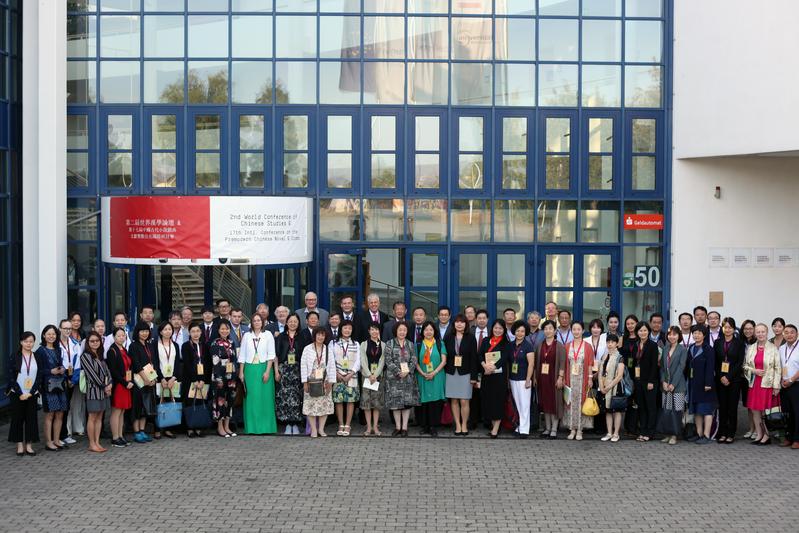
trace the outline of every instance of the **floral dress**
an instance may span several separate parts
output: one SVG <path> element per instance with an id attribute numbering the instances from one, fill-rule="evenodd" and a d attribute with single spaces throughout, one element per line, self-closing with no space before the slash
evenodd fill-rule
<path id="1" fill-rule="evenodd" d="M 67 410 L 68 404 L 65 391 L 66 384 L 62 374 L 61 377 L 63 384 L 62 389 L 57 392 L 48 392 L 49 389 L 48 384 L 52 377 L 54 382 L 59 376 L 52 375 L 51 370 L 62 366 L 61 351 L 41 346 L 38 351 L 43 352 L 45 362 L 43 386 L 43 408 L 45 412 L 62 412 Z"/>
<path id="2" fill-rule="evenodd" d="M 219 338 L 212 342 L 210 349 L 212 361 L 211 408 L 212 417 L 215 421 L 231 417 L 236 395 L 237 373 L 237 366 L 235 350 L 230 340 Z"/>

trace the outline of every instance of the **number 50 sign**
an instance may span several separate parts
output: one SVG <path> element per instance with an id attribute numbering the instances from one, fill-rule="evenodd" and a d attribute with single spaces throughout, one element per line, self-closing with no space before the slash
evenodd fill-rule
<path id="1" fill-rule="evenodd" d="M 624 288 L 636 288 L 659 287 L 661 283 L 661 274 L 660 267 L 656 265 L 637 265 L 632 273 L 625 273 L 623 282 Z"/>

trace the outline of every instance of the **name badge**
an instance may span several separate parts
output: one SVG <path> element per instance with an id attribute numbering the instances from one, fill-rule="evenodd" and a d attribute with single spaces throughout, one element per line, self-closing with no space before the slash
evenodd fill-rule
<path id="1" fill-rule="evenodd" d="M 694 371 L 692 367 L 690 370 L 690 379 L 693 379 L 694 375 Z"/>
<path id="2" fill-rule="evenodd" d="M 287 358 L 287 364 L 292 365 L 296 364 L 296 356 L 294 352 L 293 351 L 288 353 Z"/>
<path id="3" fill-rule="evenodd" d="M 788 371 L 787 367 L 782 367 L 782 377 L 784 377 L 784 378 L 788 376 Z"/>
<path id="4" fill-rule="evenodd" d="M 431 372 L 433 371 L 433 365 L 431 364 L 427 364 L 426 367 L 426 372 L 430 373 Z"/>
<path id="5" fill-rule="evenodd" d="M 227 362 L 225 366 L 225 370 L 227 374 L 233 373 L 234 367 L 233 363 L 231 362 Z"/>
<path id="6" fill-rule="evenodd" d="M 629 358 L 628 359 L 628 367 L 632 367 L 633 365 L 633 358 L 631 357 Z"/>
<path id="7" fill-rule="evenodd" d="M 236 347 L 235 350 L 235 354 L 238 361 L 240 351 L 240 347 Z"/>
<path id="8" fill-rule="evenodd" d="M 128 369 L 125 373 L 125 380 L 127 381 L 131 381 L 132 377 L 132 372 L 129 370 Z"/>
<path id="9" fill-rule="evenodd" d="M 549 373 L 549 364 L 547 363 L 542 363 L 541 372 L 542 375 L 548 375 Z"/>
<path id="10" fill-rule="evenodd" d="M 172 365 L 166 365 L 164 371 L 165 374 L 169 377 L 171 377 L 173 370 Z"/>
<path id="11" fill-rule="evenodd" d="M 33 380 L 29 377 L 25 379 L 23 386 L 23 388 L 29 390 L 32 388 L 33 384 Z"/>
<path id="12" fill-rule="evenodd" d="M 198 363 L 200 364 L 197 364 L 197 368 L 196 373 L 199 375 L 203 375 L 204 373 L 204 366 L 202 363 Z"/>
<path id="13" fill-rule="evenodd" d="M 598 370 L 598 365 L 596 361 L 595 360 L 592 366 L 592 372 L 597 372 Z"/>
<path id="14" fill-rule="evenodd" d="M 372 375 L 376 374 L 377 372 L 378 365 L 376 364 L 371 364 L 370 367 L 370 371 Z"/>
<path id="15" fill-rule="evenodd" d="M 456 355 L 454 358 L 454 366 L 457 367 L 461 367 L 462 365 L 462 356 Z"/>
<path id="16" fill-rule="evenodd" d="M 728 373 L 729 371 L 729 363 L 727 362 L 722 362 L 721 365 L 721 372 L 724 373 Z"/>
<path id="17" fill-rule="evenodd" d="M 324 377 L 324 369 L 322 368 L 318 368 L 314 370 L 314 379 L 319 380 L 323 379 Z"/>
<path id="18" fill-rule="evenodd" d="M 408 363 L 404 362 L 401 362 L 400 364 L 400 368 L 402 373 L 408 373 L 409 371 Z"/>
<path id="19" fill-rule="evenodd" d="M 572 375 L 579 375 L 580 371 L 580 370 L 579 366 L 575 363 L 574 362 L 571 366 L 571 371 Z"/>
<path id="20" fill-rule="evenodd" d="M 635 378 L 640 378 L 641 376 L 640 367 L 635 367 Z"/>
<path id="21" fill-rule="evenodd" d="M 345 358 L 341 361 L 341 365 L 343 369 L 347 370 L 349 367 L 349 362 L 347 358 Z"/>
<path id="22" fill-rule="evenodd" d="M 513 363 L 512 365 L 511 372 L 515 374 L 518 373 L 518 363 Z"/>

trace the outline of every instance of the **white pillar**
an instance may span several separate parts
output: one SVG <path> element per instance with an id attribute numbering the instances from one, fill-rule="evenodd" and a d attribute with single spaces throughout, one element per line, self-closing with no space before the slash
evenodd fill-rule
<path id="1" fill-rule="evenodd" d="M 66 219 L 66 2 L 55 0 L 33 0 L 23 2 L 22 123 L 23 148 L 22 163 L 23 292 L 24 328 L 38 333 L 47 323 L 55 323 L 67 314 L 67 242 Z"/>

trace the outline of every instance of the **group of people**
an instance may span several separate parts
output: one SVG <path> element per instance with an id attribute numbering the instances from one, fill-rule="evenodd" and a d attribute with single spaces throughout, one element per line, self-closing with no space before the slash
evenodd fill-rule
<path id="1" fill-rule="evenodd" d="M 729 444 L 736 439 L 739 400 L 749 410 L 749 429 L 743 436 L 759 446 L 771 443 L 770 422 L 779 419 L 786 429 L 781 444 L 799 450 L 799 359 L 796 326 L 776 317 L 770 327 L 747 320 L 741 323 L 700 306 L 679 316 L 679 324 L 666 328 L 663 316 L 657 313 L 645 320 L 610 312 L 604 321 L 595 318 L 587 326 L 550 301 L 543 315 L 533 310 L 522 319 L 510 308 L 491 321 L 487 311 L 468 306 L 454 316 L 448 307 L 440 306 L 434 321 L 421 306 L 408 315 L 404 302 L 394 302 L 391 317 L 381 310 L 378 296 L 368 295 L 366 309 L 358 311 L 351 296 L 342 297 L 335 313 L 319 308 L 316 293 L 305 295 L 305 307 L 293 311 L 280 306 L 271 321 L 268 306 L 260 303 L 245 325 L 243 312 L 221 298 L 215 308 L 205 306 L 198 321 L 189 307 L 174 312 L 156 326 L 153 307 L 143 307 L 131 331 L 125 312 L 115 313 L 109 332 L 103 319 L 95 320 L 86 336 L 80 312 L 42 330 L 37 348 L 35 333 L 25 331 L 19 338 L 19 350 L 10 357 L 8 388 L 12 418 L 8 440 L 17 444 L 17 455 L 36 455 L 31 443 L 39 442 L 38 408 L 44 411 L 45 450 L 59 451 L 76 442 L 73 436 L 87 434 L 89 451 L 105 453 L 100 434 L 107 433 L 114 448 L 175 436 L 182 427 L 190 438 L 201 437 L 209 426 L 222 438 L 277 433 L 280 424 L 285 434 L 326 437 L 327 418 L 335 413 L 338 436 L 350 436 L 356 411 L 361 418 L 364 436 L 381 436 L 380 414 L 389 411 L 395 437 L 406 437 L 412 415 L 422 434 L 436 436 L 442 424 L 451 425 L 455 436 L 464 436 L 484 425 L 493 439 L 504 429 L 523 439 L 539 428 L 541 438 L 556 439 L 562 425 L 569 440 L 582 440 L 588 430 L 602 434 L 601 441 L 618 442 L 624 432 L 645 443 L 660 434 L 668 445 L 684 438 L 691 442 Z M 171 418 L 160 407 L 170 405 Z"/>

